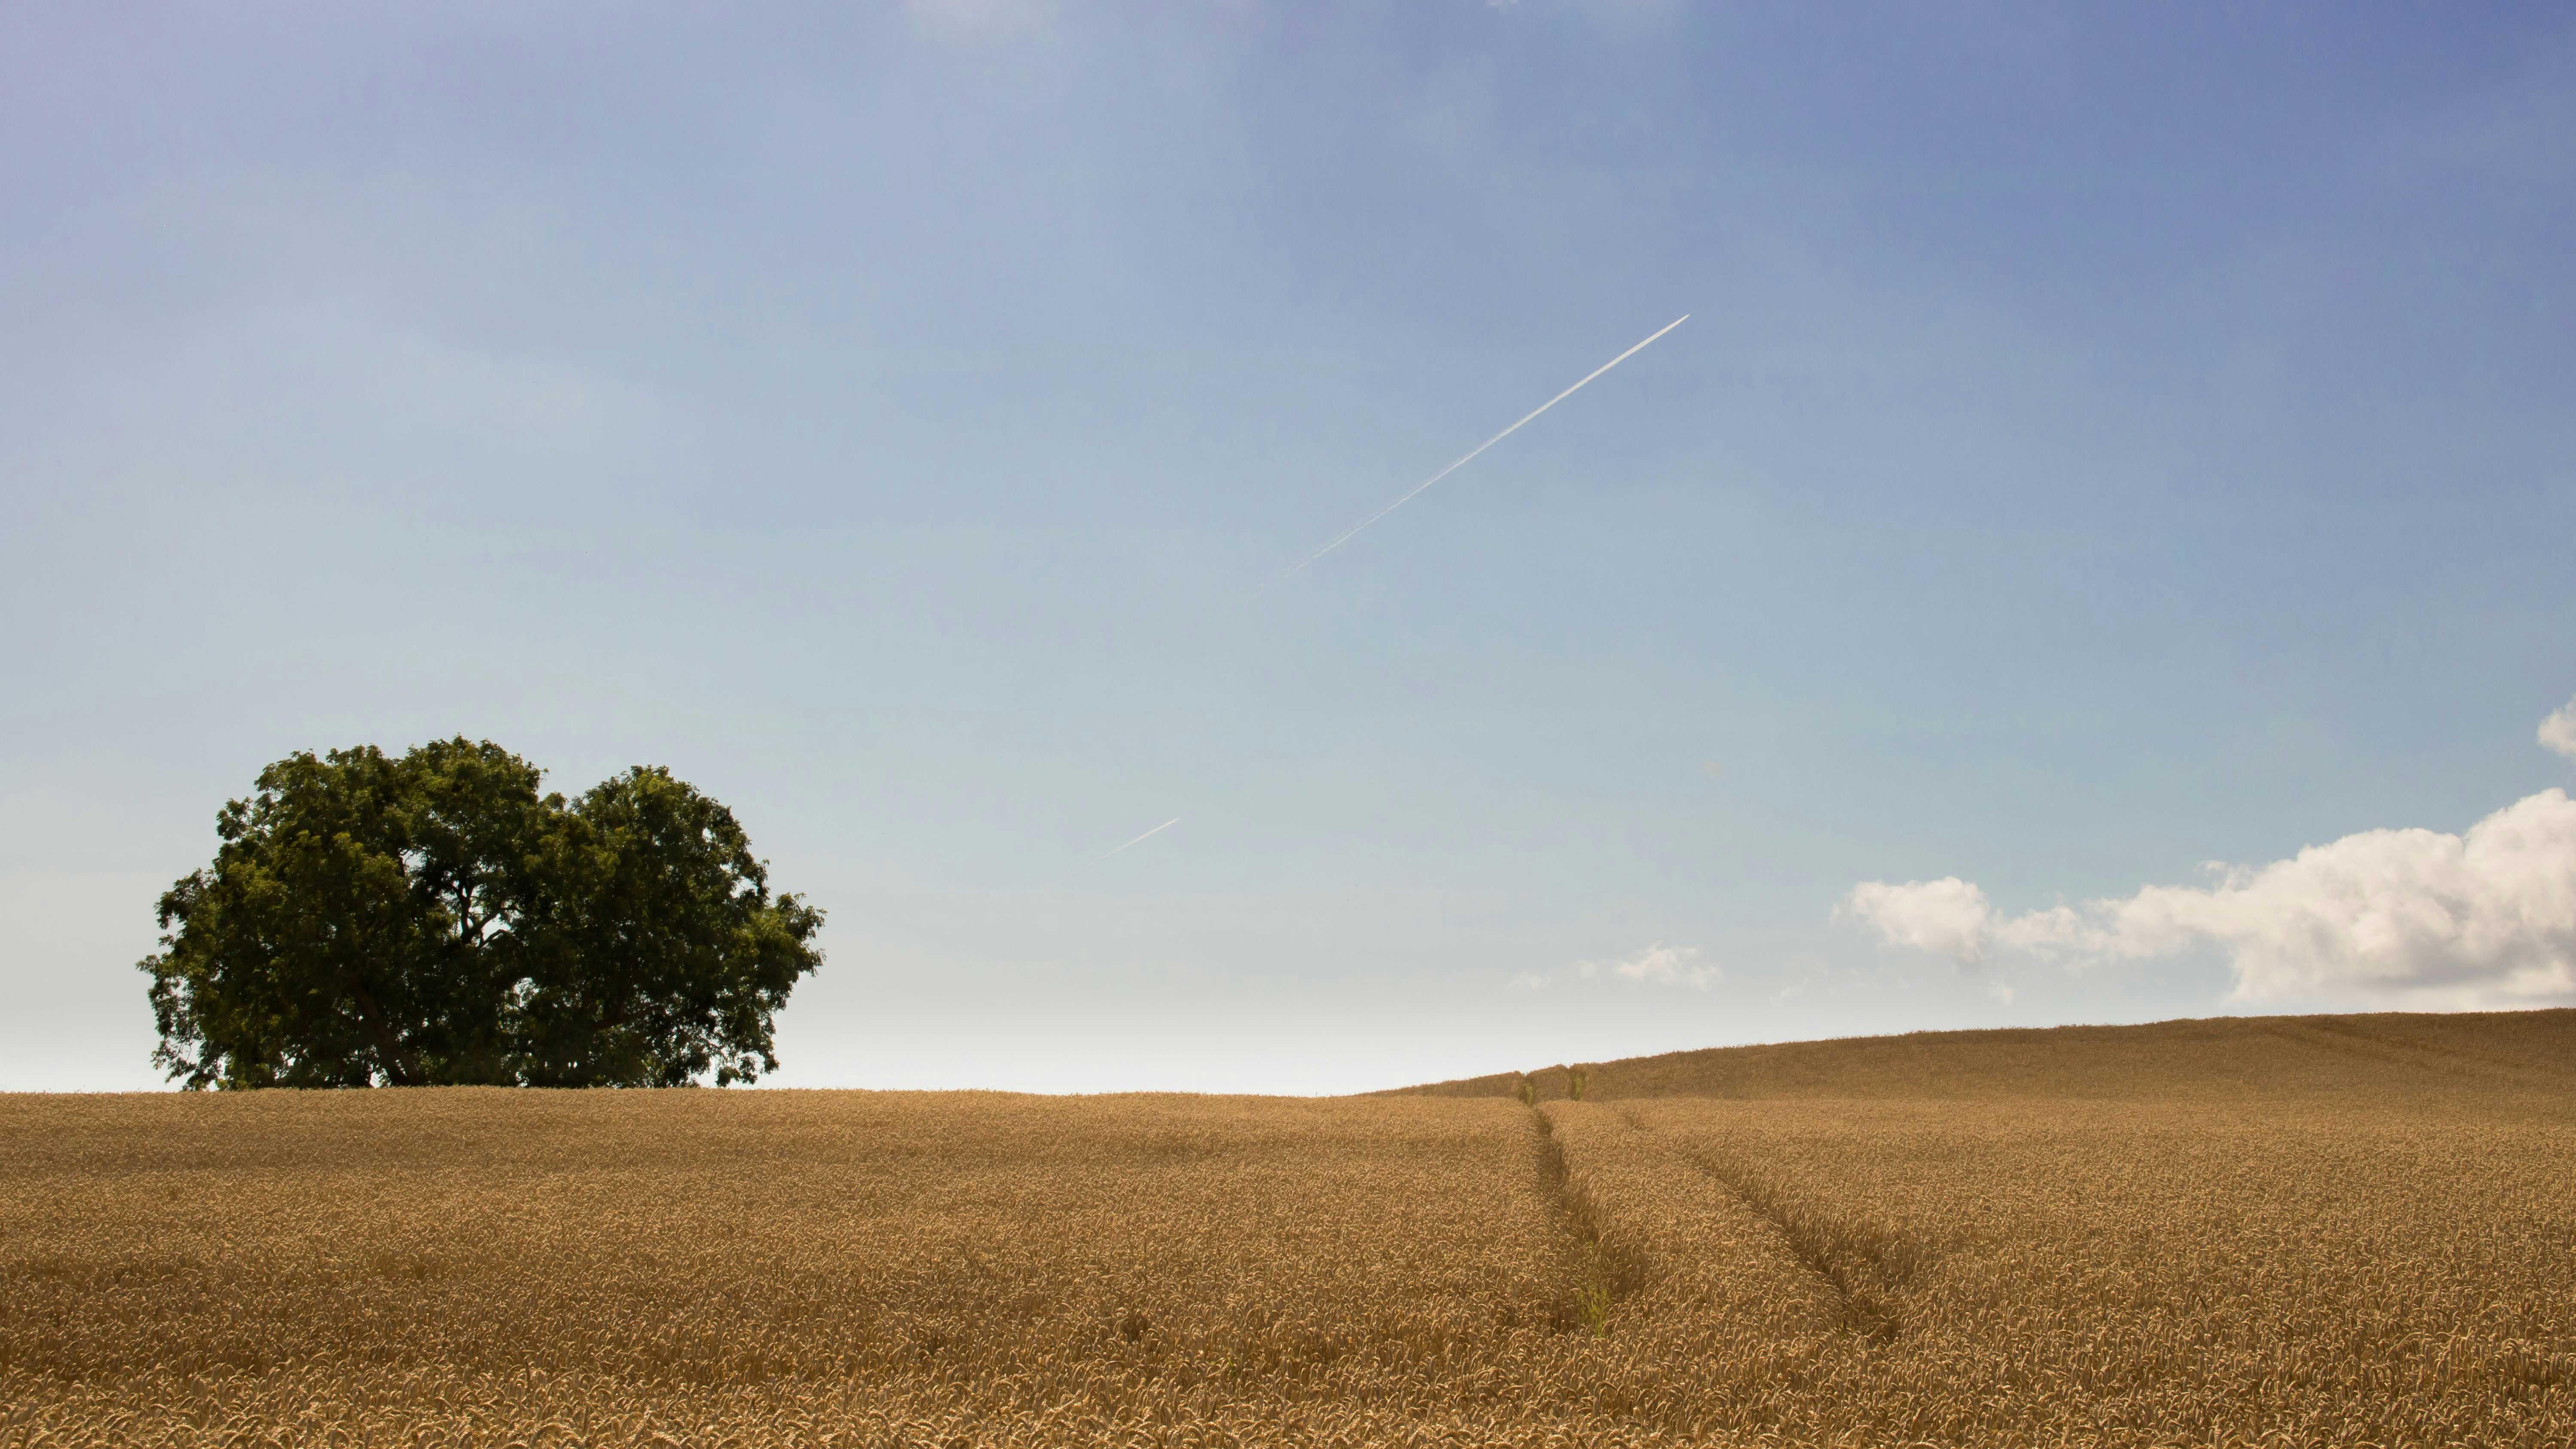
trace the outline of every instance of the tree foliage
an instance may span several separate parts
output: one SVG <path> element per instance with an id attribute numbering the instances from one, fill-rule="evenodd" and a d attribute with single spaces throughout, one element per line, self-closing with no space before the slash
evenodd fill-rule
<path id="1" fill-rule="evenodd" d="M 161 950 L 142 961 L 161 1040 L 153 1059 L 188 1088 L 490 1083 L 657 1086 L 748 1081 L 776 1068 L 771 1021 L 798 979 L 817 967 L 820 911 L 788 893 L 774 895 L 732 812 L 659 767 L 636 767 L 571 800 L 539 792 L 540 770 L 495 744 L 458 738 L 390 757 L 372 746 L 287 757 L 260 772 L 254 795 L 223 807 L 215 861 L 179 881 L 160 899 Z"/>

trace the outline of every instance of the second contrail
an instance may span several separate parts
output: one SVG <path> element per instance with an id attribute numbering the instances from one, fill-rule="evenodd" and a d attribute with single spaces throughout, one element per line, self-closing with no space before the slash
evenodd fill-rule
<path id="1" fill-rule="evenodd" d="M 1578 390 L 1686 321 L 1690 314 L 1684 315 L 1623 352 L 1447 466 L 1416 487 L 1360 522 L 1315 552 L 1283 572 L 1282 578 L 1299 571 L 1338 548 L 1369 527 Z"/>
<path id="2" fill-rule="evenodd" d="M 1119 853 L 1175 824 L 1179 823 L 1179 817 L 1175 817 L 1149 830 L 1099 857 L 1104 860 Z"/>

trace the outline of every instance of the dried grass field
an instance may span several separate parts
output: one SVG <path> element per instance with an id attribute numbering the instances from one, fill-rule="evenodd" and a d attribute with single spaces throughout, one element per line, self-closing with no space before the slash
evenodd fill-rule
<path id="1" fill-rule="evenodd" d="M 2148 1444 L 2569 1445 L 2576 1425 L 2576 1012 L 2492 1017 L 2327 1018 L 1921 1037 L 1688 1054 L 1338 1100 L 881 1093 L 412 1091 L 0 1099 L 0 1444 Z"/>

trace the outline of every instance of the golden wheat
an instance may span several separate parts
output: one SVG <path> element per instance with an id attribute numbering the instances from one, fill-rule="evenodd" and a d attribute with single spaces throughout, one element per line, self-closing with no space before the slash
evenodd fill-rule
<path id="1" fill-rule="evenodd" d="M 2209 1029 L 2056 1037 L 1992 1034 L 1587 1067 L 1584 1101 L 1563 1100 L 1572 1075 L 1490 1078 L 1495 1094 L 1315 1100 L 1137 1096 L 1057 1100 L 979 1093 L 563 1093 L 484 1090 L 0 1099 L 0 1445 L 73 1444 L 1955 1444 L 2565 1445 L 2576 1440 L 2576 1105 L 2545 1012 L 2485 1035 L 2416 1018 L 2236 1027 L 2306 1066 L 2244 1065 L 2222 1091 L 2192 1065 Z"/>
<path id="2" fill-rule="evenodd" d="M 2492 1099 L 2484 1110 L 2266 1103 L 2221 1106 L 2048 1100 L 1549 1103 L 1561 1139 L 1603 1138 L 1627 1169 L 1592 1205 L 1605 1241 L 1626 1230 L 1641 1247 L 1640 1291 L 1610 1318 L 1670 1363 L 1742 1361 L 1747 1316 L 1796 1324 L 1795 1269 L 1826 1299 L 1806 1321 L 1826 1337 L 1786 1410 L 1704 1384 L 1676 1419 L 1714 1428 L 1770 1428 L 1821 1442 L 2566 1445 L 2576 1439 L 2576 1124 L 2563 1097 Z M 1733 1295 L 1700 1291 L 1710 1232 L 1731 1241 Z M 1748 1244 L 1747 1214 L 1768 1228 Z"/>

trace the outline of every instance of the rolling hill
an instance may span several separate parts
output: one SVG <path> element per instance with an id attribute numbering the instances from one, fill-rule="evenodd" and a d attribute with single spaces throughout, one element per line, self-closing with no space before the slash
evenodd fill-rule
<path id="1" fill-rule="evenodd" d="M 2576 1011 L 2498 1015 L 2267 1018 L 1904 1036 L 1686 1052 L 1343 1098 L 880 1092 L 415 1089 L 0 1097 L 0 1445 L 732 1445 L 1539 1446 L 2527 1446 L 2576 1443 Z"/>
<path id="2" fill-rule="evenodd" d="M 1964 1099 L 2027 1096 L 2128 1100 L 2434 1092 L 2488 1088 L 2576 1091 L 2576 1008 L 2492 1013 L 2404 1013 L 2191 1019 L 2141 1025 L 1952 1031 L 1693 1050 L 1597 1063 L 1562 1065 L 1396 1089 L 1386 1095 L 1499 1096 L 1551 1102 L 1576 1097 L 1598 1101 L 1683 1096 L 1740 1099 L 1812 1097 Z"/>

